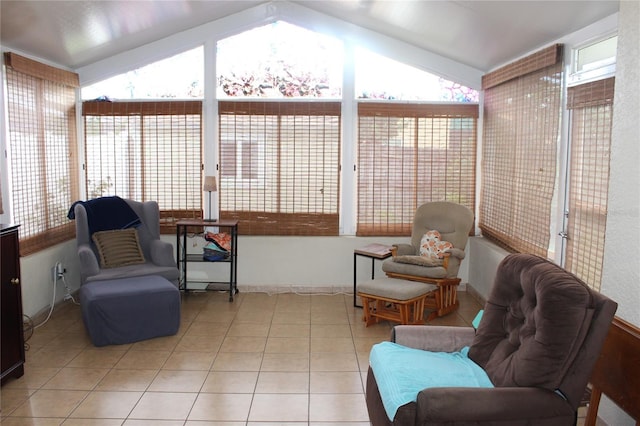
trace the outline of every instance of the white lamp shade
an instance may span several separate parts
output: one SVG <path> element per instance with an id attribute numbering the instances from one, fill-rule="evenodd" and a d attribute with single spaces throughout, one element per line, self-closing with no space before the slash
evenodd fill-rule
<path id="1" fill-rule="evenodd" d="M 217 191 L 216 177 L 214 176 L 205 176 L 204 184 L 203 187 L 203 191 L 208 192 L 213 192 Z"/>

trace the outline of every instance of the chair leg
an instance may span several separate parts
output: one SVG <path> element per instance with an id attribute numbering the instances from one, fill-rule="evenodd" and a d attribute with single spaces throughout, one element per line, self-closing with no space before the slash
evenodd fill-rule
<path id="1" fill-rule="evenodd" d="M 424 323 L 424 318 L 425 302 L 426 297 L 424 297 L 415 302 L 414 311 L 414 318 L 417 324 L 422 324 Z"/>
<path id="2" fill-rule="evenodd" d="M 371 320 L 370 310 L 370 306 L 371 300 L 367 297 L 363 295 L 360 295 L 363 309 L 363 320 L 367 326 Z"/>
<path id="3" fill-rule="evenodd" d="M 433 291 L 426 297 L 430 298 L 426 306 L 434 310 L 427 316 L 427 322 L 439 317 L 446 315 L 458 309 L 459 305 L 457 298 L 457 283 L 453 284 L 447 284 L 439 285 L 438 289 Z"/>
<path id="4" fill-rule="evenodd" d="M 407 304 L 403 303 L 398 305 L 400 313 L 400 323 L 404 325 L 409 324 L 409 308 Z"/>

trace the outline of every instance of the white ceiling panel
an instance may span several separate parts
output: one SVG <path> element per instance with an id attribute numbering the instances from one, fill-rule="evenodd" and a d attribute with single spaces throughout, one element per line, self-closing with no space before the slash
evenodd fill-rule
<path id="1" fill-rule="evenodd" d="M 619 2 L 612 0 L 528 1 L 475 1 L 335 0 L 301 0 L 290 2 L 402 41 L 480 70 L 487 70 L 615 13 L 619 7 Z M 146 1 L 32 1 L 1 0 L 0 5 L 0 36 L 3 47 L 16 49 L 46 60 L 75 69 L 172 35 L 268 2 L 260 1 L 225 1 L 219 0 L 197 1 L 184 0 Z"/>

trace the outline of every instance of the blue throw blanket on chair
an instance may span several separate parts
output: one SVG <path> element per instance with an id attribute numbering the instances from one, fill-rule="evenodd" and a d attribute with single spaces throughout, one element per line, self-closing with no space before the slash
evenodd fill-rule
<path id="1" fill-rule="evenodd" d="M 468 346 L 459 351 L 450 353 L 426 351 L 407 347 L 391 342 L 382 342 L 372 346 L 370 353 L 370 364 L 376 380 L 385 410 L 390 421 L 393 421 L 398 409 L 405 404 L 416 401 L 418 393 L 425 388 L 442 387 L 493 387 L 492 383 L 483 369 L 468 357 Z"/>
<path id="2" fill-rule="evenodd" d="M 108 230 L 123 229 L 140 226 L 141 220 L 132 208 L 121 197 L 113 196 L 96 198 L 86 201 L 77 201 L 71 206 L 67 217 L 72 220 L 75 219 L 75 214 L 74 209 L 77 204 L 82 204 L 86 211 L 89 230 L 90 235 L 96 232 Z"/>

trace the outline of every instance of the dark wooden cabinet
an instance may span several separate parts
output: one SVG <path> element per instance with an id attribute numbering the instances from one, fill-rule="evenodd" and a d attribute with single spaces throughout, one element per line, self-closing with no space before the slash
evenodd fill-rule
<path id="1" fill-rule="evenodd" d="M 1 292 L 0 296 L 1 312 L 1 332 L 0 336 L 1 366 L 1 384 L 11 377 L 21 377 L 24 373 L 25 352 L 24 347 L 23 320 L 20 275 L 19 245 L 18 234 L 18 225 L 10 225 L 0 224 L 0 253 L 1 261 L 0 278 Z"/>

